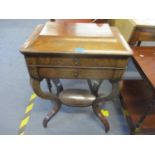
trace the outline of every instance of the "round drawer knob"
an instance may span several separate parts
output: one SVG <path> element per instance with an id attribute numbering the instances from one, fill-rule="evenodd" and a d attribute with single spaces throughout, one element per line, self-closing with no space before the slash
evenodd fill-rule
<path id="1" fill-rule="evenodd" d="M 74 77 L 76 78 L 80 75 L 79 74 L 76 70 L 74 73 Z"/>
<path id="2" fill-rule="evenodd" d="M 77 65 L 79 65 L 79 59 L 75 58 L 74 60 L 74 64 Z"/>

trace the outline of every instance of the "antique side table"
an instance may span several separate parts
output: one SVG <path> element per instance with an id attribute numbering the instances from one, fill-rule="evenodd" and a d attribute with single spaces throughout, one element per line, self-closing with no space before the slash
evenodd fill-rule
<path id="1" fill-rule="evenodd" d="M 132 51 L 125 41 L 116 28 L 112 27 L 110 28 L 108 24 L 104 24 L 100 27 L 95 24 L 89 23 L 64 23 L 48 22 L 44 25 L 38 25 L 30 37 L 21 48 L 20 50 L 24 55 L 29 73 L 30 77 L 31 84 L 34 91 L 39 97 L 53 101 L 54 107 L 46 116 L 43 121 L 43 126 L 46 127 L 48 122 L 59 110 L 62 104 L 73 106 L 92 106 L 93 110 L 100 120 L 101 120 L 105 127 L 106 133 L 110 127 L 108 122 L 101 112 L 100 106 L 109 100 L 113 100 L 117 96 L 119 92 L 120 82 L 125 69 L 128 62 L 128 58 L 132 56 Z M 90 90 L 74 89 L 64 89 L 59 79 L 86 79 L 88 83 Z M 107 96 L 99 95 L 98 92 L 100 86 L 103 80 L 108 79 L 112 85 L 112 89 L 111 93 Z M 40 84 L 43 79 L 46 79 L 49 87 L 49 92 L 45 92 L 41 89 Z M 51 79 L 57 89 L 57 93 L 55 95 L 52 91 L 51 86 Z M 97 81 L 93 85 L 92 81 L 93 79 Z"/>

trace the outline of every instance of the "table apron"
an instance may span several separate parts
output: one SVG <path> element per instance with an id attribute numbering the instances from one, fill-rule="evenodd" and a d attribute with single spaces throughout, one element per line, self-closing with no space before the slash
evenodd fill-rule
<path id="1" fill-rule="evenodd" d="M 65 68 L 63 69 L 68 68 L 83 69 L 106 69 L 110 70 L 109 69 L 119 70 L 123 70 L 126 68 L 122 67 L 103 67 L 105 66 L 101 67 L 92 67 L 94 66 L 90 67 L 76 66 L 60 66 L 46 65 L 28 65 L 28 67 L 44 68 Z"/>
<path id="2" fill-rule="evenodd" d="M 61 68 L 59 67 L 55 68 L 49 67 L 51 68 L 38 67 L 36 69 L 40 78 L 56 78 L 73 79 L 121 79 L 122 76 L 124 72 L 124 69 L 108 68 L 75 68 L 67 68 L 65 67 Z M 31 71 L 31 67 L 29 67 L 29 71 Z M 31 75 L 32 77 L 34 76 L 32 75 Z M 38 78 L 37 76 L 36 78 Z"/>

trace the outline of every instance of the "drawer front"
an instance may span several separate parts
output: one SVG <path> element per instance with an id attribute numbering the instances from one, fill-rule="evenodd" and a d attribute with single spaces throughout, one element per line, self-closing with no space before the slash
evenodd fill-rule
<path id="1" fill-rule="evenodd" d="M 84 57 L 79 57 L 61 56 L 48 56 L 50 57 L 44 56 L 41 56 L 37 57 L 28 57 L 26 58 L 28 66 L 29 65 L 34 65 L 34 59 L 36 63 L 35 65 L 45 67 L 53 67 L 57 66 L 61 67 L 68 66 L 72 66 L 91 67 L 118 67 L 123 68 L 127 65 L 128 59 L 125 57 L 122 58 L 118 57 Z"/>
<path id="2" fill-rule="evenodd" d="M 45 78 L 62 78 L 79 79 L 120 79 L 122 77 L 124 70 L 107 69 L 80 69 L 58 68 L 40 68 L 39 67 L 38 72 L 40 76 L 40 77 Z"/>

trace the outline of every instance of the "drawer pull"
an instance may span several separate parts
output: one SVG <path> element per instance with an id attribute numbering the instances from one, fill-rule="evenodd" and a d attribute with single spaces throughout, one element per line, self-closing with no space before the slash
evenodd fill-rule
<path id="1" fill-rule="evenodd" d="M 74 75 L 75 79 L 76 78 L 80 75 L 79 74 L 76 70 L 73 75 Z"/>
<path id="2" fill-rule="evenodd" d="M 79 65 L 79 59 L 75 58 L 74 60 L 74 64 L 77 65 Z"/>

